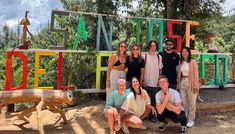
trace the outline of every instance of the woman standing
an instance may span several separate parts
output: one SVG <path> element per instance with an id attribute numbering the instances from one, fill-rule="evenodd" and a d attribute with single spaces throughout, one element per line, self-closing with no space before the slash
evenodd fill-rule
<path id="1" fill-rule="evenodd" d="M 186 112 L 186 115 L 188 119 L 187 127 L 193 127 L 194 125 L 195 116 L 196 108 L 196 103 L 197 95 L 199 91 L 199 83 L 198 66 L 196 62 L 196 61 L 191 58 L 191 53 L 190 48 L 186 47 L 185 47 L 181 49 L 180 57 L 181 59 L 180 60 L 178 72 L 178 84 L 180 93 L 182 100 L 182 104 Z"/>
<path id="2" fill-rule="evenodd" d="M 149 116 L 148 115 L 152 110 L 152 113 L 156 113 L 156 112 L 155 108 L 151 106 L 150 99 L 146 91 L 142 89 L 138 80 L 135 76 L 131 80 L 131 91 L 124 102 L 121 107 L 120 114 L 123 124 L 123 128 L 124 133 L 129 133 L 128 127 L 144 129 L 148 128 L 145 126 L 143 126 L 143 124 L 142 120 Z M 146 98 L 141 97 L 146 94 Z"/>
<path id="3" fill-rule="evenodd" d="M 106 83 L 106 100 L 107 100 L 111 92 L 112 91 L 117 89 L 118 88 L 116 82 L 121 78 L 125 79 L 126 78 L 125 69 L 125 64 L 127 55 L 126 52 L 126 43 L 124 42 L 120 42 L 118 45 L 118 49 L 117 53 L 114 54 L 110 57 L 107 70 Z"/>
<path id="4" fill-rule="evenodd" d="M 144 77 L 144 72 L 145 64 L 143 59 L 141 55 L 141 51 L 139 45 L 135 44 L 134 44 L 131 51 L 130 56 L 127 57 L 127 60 L 125 64 L 125 72 L 127 73 L 126 76 L 127 83 L 127 87 L 130 87 L 131 86 L 130 83 L 132 77 L 136 77 L 140 83 L 141 87 L 142 85 L 142 84 Z"/>

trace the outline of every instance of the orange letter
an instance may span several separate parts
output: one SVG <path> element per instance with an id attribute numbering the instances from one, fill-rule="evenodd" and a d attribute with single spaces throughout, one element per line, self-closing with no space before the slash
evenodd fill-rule
<path id="1" fill-rule="evenodd" d="M 190 39 L 195 40 L 195 35 L 194 34 L 190 35 L 190 25 L 193 25 L 198 26 L 199 24 L 199 22 L 193 21 L 190 21 L 186 22 L 186 46 L 189 47 L 190 47 Z"/>

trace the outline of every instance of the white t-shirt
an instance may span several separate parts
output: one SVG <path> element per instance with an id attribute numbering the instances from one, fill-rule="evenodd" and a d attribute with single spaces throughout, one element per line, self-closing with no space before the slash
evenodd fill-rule
<path id="1" fill-rule="evenodd" d="M 183 76 L 189 76 L 189 63 L 185 61 L 184 60 L 181 66 L 181 71 Z"/>
<path id="2" fill-rule="evenodd" d="M 145 99 L 143 99 L 141 95 L 137 95 L 136 93 L 136 100 L 134 97 L 134 93 L 132 92 L 131 91 L 122 105 L 121 108 L 122 109 L 129 112 L 134 114 L 138 116 L 139 117 L 144 113 L 146 109 L 146 105 L 150 105 L 151 104 L 150 99 L 146 91 L 144 90 L 140 90 L 145 93 L 141 93 L 144 94 L 145 94 L 147 98 Z"/>
<path id="3" fill-rule="evenodd" d="M 179 92 L 173 89 L 169 88 L 169 96 L 170 94 L 169 100 L 171 104 L 175 105 L 177 103 L 181 103 L 182 101 L 180 97 L 180 96 Z M 156 103 L 157 104 L 161 104 L 163 103 L 164 97 L 165 96 L 162 90 L 161 90 L 155 95 Z M 172 111 L 170 108 L 166 107 L 166 109 L 169 109 L 167 110 Z M 181 104 L 181 110 L 184 110 L 182 106 Z"/>
<path id="4" fill-rule="evenodd" d="M 145 86 L 156 87 L 158 86 L 159 70 L 163 68 L 162 59 L 162 58 L 159 54 L 149 55 L 149 53 L 145 53 L 142 56 L 144 60 L 146 59 L 145 64 L 144 82 L 143 85 Z M 147 59 L 146 57 L 145 59 L 145 54 L 147 55 Z"/>

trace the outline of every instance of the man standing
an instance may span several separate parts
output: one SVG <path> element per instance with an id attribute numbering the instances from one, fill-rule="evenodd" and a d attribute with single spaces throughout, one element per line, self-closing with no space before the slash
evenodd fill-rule
<path id="1" fill-rule="evenodd" d="M 145 62 L 145 68 L 144 77 L 143 86 L 144 88 L 147 92 L 149 96 L 151 101 L 151 104 L 154 108 L 155 106 L 155 94 L 159 91 L 158 84 L 158 79 L 159 77 L 162 73 L 162 66 L 163 68 L 162 59 L 161 57 L 156 50 L 158 45 L 156 41 L 155 40 L 151 40 L 148 44 L 147 46 L 148 52 L 143 55 L 142 55 Z M 150 121 L 155 123 L 156 122 L 156 118 L 155 115 L 151 114 L 149 120 L 150 118 Z"/>
<path id="2" fill-rule="evenodd" d="M 157 116 L 158 120 L 163 124 L 159 126 L 159 131 L 163 131 L 167 128 L 168 124 L 166 118 L 170 118 L 172 121 L 181 123 L 181 134 L 186 134 L 186 126 L 187 120 L 184 109 L 183 108 L 181 104 L 182 101 L 181 100 L 179 92 L 170 88 L 169 87 L 168 78 L 162 75 L 159 79 L 159 86 L 161 89 L 156 95 L 156 102 Z"/>
<path id="3" fill-rule="evenodd" d="M 179 55 L 175 52 L 173 51 L 174 45 L 172 40 L 168 39 L 166 40 L 165 41 L 165 50 L 162 52 L 160 54 L 162 58 L 163 66 L 162 71 L 162 75 L 164 75 L 168 78 L 169 82 L 169 87 L 175 89 L 176 89 L 177 81 L 177 76 L 176 67 L 178 66 L 179 60 Z"/>

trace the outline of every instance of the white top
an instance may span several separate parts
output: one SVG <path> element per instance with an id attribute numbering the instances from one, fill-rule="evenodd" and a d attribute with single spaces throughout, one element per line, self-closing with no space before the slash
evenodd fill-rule
<path id="1" fill-rule="evenodd" d="M 144 81 L 143 86 L 156 87 L 158 86 L 159 70 L 163 68 L 162 59 L 161 55 L 157 54 L 151 55 L 148 54 L 150 53 L 146 53 L 147 57 L 147 59 L 145 57 L 145 52 L 142 56 L 144 60 L 146 59 L 145 64 L 146 62 L 145 66 Z"/>
<path id="2" fill-rule="evenodd" d="M 189 63 L 185 61 L 184 60 L 181 66 L 181 71 L 183 76 L 189 76 Z"/>
<path id="3" fill-rule="evenodd" d="M 171 104 L 175 105 L 177 103 L 181 103 L 182 101 L 180 97 L 180 96 L 179 92 L 173 89 L 169 88 L 169 96 L 170 94 L 169 100 Z M 155 95 L 156 103 L 157 104 L 161 104 L 163 103 L 164 97 L 165 96 L 162 90 L 161 90 Z M 172 111 L 170 108 L 166 107 L 166 109 L 169 109 L 167 110 Z M 182 106 L 181 104 L 181 110 L 184 110 Z"/>
<path id="4" fill-rule="evenodd" d="M 136 94 L 136 98 L 135 100 L 133 92 L 130 92 L 123 104 L 122 103 L 121 109 L 122 109 L 129 112 L 130 113 L 132 113 L 138 116 L 139 117 L 144 113 L 146 109 L 146 105 L 150 105 L 151 104 L 150 99 L 146 91 L 145 90 L 141 90 L 143 93 L 142 94 L 146 95 L 147 98 L 145 99 L 141 97 L 143 96 L 139 95 Z"/>

